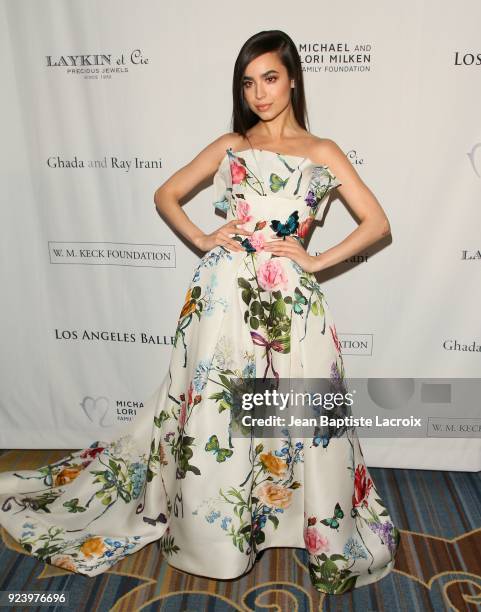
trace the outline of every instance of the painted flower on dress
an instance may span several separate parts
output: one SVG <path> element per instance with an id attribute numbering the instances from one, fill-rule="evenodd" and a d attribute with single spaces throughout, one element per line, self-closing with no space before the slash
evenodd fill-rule
<path id="1" fill-rule="evenodd" d="M 194 299 L 192 299 L 192 290 L 193 289 L 189 288 L 186 294 L 183 307 L 180 314 L 180 317 L 184 317 L 190 314 L 196 310 L 196 303 Z"/>
<path id="2" fill-rule="evenodd" d="M 293 491 L 276 484 L 267 482 L 259 487 L 256 493 L 261 502 L 268 506 L 272 507 L 285 509 L 285 508 L 289 507 L 292 501 L 292 495 Z"/>
<path id="3" fill-rule="evenodd" d="M 339 180 L 335 177 L 327 166 L 317 166 L 313 168 L 311 180 L 308 191 L 305 197 L 305 201 L 308 206 L 314 209 L 331 189 L 340 185 Z"/>
<path id="4" fill-rule="evenodd" d="M 56 566 L 73 572 L 77 572 L 77 568 L 71 556 L 63 555 L 57 555 L 52 557 L 51 563 Z"/>
<path id="5" fill-rule="evenodd" d="M 362 544 L 356 538 L 350 537 L 347 541 L 344 547 L 343 552 L 344 556 L 349 559 L 357 559 L 362 558 L 367 559 L 367 555 L 366 550 Z"/>
<path id="6" fill-rule="evenodd" d="M 84 459 L 95 459 L 97 455 L 101 453 L 104 449 L 105 448 L 101 446 L 98 446 L 94 447 L 90 447 L 84 450 L 80 453 L 80 457 Z"/>
<path id="7" fill-rule="evenodd" d="M 159 455 L 159 463 L 163 465 L 168 465 L 168 462 L 166 452 L 163 444 L 160 440 L 159 443 L 159 447 L 158 445 Z"/>
<path id="8" fill-rule="evenodd" d="M 100 556 L 105 552 L 106 548 L 102 538 L 98 537 L 94 537 L 89 539 L 84 542 L 80 548 L 80 552 L 81 551 L 85 557 Z"/>
<path id="9" fill-rule="evenodd" d="M 261 264 L 257 271 L 258 282 L 262 288 L 268 291 L 274 291 L 281 288 L 286 290 L 288 287 L 288 277 L 283 267 L 278 258 L 272 258 Z"/>
<path id="10" fill-rule="evenodd" d="M 264 235 L 258 232 L 253 234 L 249 237 L 249 241 L 252 246 L 259 252 L 259 251 L 263 251 L 265 246 L 265 239 Z"/>
<path id="11" fill-rule="evenodd" d="M 282 476 L 287 469 L 287 465 L 285 461 L 269 452 L 260 454 L 259 458 L 264 468 L 271 473 L 277 476 Z"/>
<path id="12" fill-rule="evenodd" d="M 387 521 L 383 523 L 379 522 L 370 522 L 369 525 L 370 529 L 376 533 L 380 537 L 382 542 L 387 545 L 390 551 L 393 552 L 395 551 L 397 547 L 396 540 L 394 536 L 394 527 L 391 521 Z"/>
<path id="13" fill-rule="evenodd" d="M 243 199 L 239 198 L 237 201 L 236 209 L 237 217 L 241 223 L 246 223 L 252 220 L 253 216 L 249 214 L 251 208 L 249 203 Z"/>
<path id="14" fill-rule="evenodd" d="M 306 236 L 313 221 L 313 217 L 309 217 L 304 220 L 304 221 L 300 222 L 297 232 L 298 237 L 300 238 L 304 238 Z"/>
<path id="15" fill-rule="evenodd" d="M 330 325 L 329 327 L 330 327 L 331 334 L 336 347 L 338 353 L 341 353 L 341 345 L 338 338 L 337 331 L 335 325 L 333 326 Z"/>
<path id="16" fill-rule="evenodd" d="M 313 526 L 309 526 L 304 529 L 304 541 L 307 549 L 310 554 L 317 554 L 321 552 L 329 552 L 329 541 L 327 537 L 321 535 L 317 528 Z"/>
<path id="17" fill-rule="evenodd" d="M 232 521 L 232 517 L 228 516 L 224 516 L 223 520 L 222 518 L 221 527 L 222 529 L 227 531 L 229 525 Z"/>
<path id="18" fill-rule="evenodd" d="M 181 428 L 185 425 L 187 409 L 186 408 L 186 403 L 184 400 L 181 405 L 179 416 L 179 424 Z"/>
<path id="19" fill-rule="evenodd" d="M 199 361 L 198 365 L 197 365 L 193 380 L 193 384 L 197 393 L 203 390 L 207 382 L 208 376 L 212 366 L 212 360 L 206 359 Z"/>
<path id="20" fill-rule="evenodd" d="M 305 201 L 309 207 L 313 208 L 317 205 L 318 201 L 314 193 L 310 188 L 306 194 Z"/>
<path id="21" fill-rule="evenodd" d="M 355 491 L 353 495 L 352 502 L 353 507 L 363 506 L 367 507 L 368 503 L 367 499 L 369 496 L 370 491 L 373 485 L 371 478 L 367 478 L 366 470 L 366 466 L 360 464 L 356 467 L 354 484 L 355 488 Z"/>
<path id="22" fill-rule="evenodd" d="M 255 378 L 256 370 L 256 366 L 253 360 L 252 362 L 247 363 L 245 367 L 243 368 L 241 377 L 246 379 Z"/>
<path id="23" fill-rule="evenodd" d="M 247 173 L 246 168 L 235 160 L 231 159 L 230 162 L 230 168 L 232 179 L 232 184 L 237 184 L 241 183 L 245 180 Z"/>
<path id="24" fill-rule="evenodd" d="M 81 471 L 81 467 L 66 467 L 59 472 L 55 478 L 55 486 L 59 486 L 68 484 L 74 480 L 79 475 Z"/>

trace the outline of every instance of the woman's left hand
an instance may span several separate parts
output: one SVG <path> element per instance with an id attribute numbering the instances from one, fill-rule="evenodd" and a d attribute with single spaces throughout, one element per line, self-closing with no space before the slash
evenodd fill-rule
<path id="1" fill-rule="evenodd" d="M 299 241 L 291 236 L 289 236 L 284 239 L 281 239 L 265 242 L 264 246 L 264 250 L 272 253 L 277 256 L 281 256 L 288 257 L 297 263 L 305 272 L 314 272 L 318 271 L 316 257 L 309 255 Z"/>

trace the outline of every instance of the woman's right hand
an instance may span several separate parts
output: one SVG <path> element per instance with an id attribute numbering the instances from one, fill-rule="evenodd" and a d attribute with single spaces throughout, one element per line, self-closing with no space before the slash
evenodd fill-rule
<path id="1" fill-rule="evenodd" d="M 194 243 L 196 247 L 203 251 L 207 252 L 215 247 L 220 245 L 225 247 L 234 251 L 246 251 L 238 241 L 231 238 L 229 234 L 237 234 L 250 236 L 254 233 L 241 228 L 237 229 L 237 226 L 243 225 L 239 221 L 239 219 L 233 219 L 220 227 L 210 234 L 206 234 L 196 239 Z"/>

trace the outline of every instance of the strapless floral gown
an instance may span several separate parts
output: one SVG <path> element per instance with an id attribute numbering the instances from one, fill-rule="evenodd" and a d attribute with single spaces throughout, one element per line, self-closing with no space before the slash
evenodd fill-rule
<path id="1" fill-rule="evenodd" d="M 252 568 L 258 552 L 268 547 L 295 547 L 307 550 L 307 565 L 314 588 L 327 593 L 341 593 L 381 579 L 392 570 L 400 536 L 372 480 L 356 434 L 330 439 L 285 437 L 256 439 L 231 436 L 232 399 L 236 380 L 256 378 L 329 378 L 342 381 L 345 375 L 341 347 L 326 299 L 316 278 L 287 257 L 276 257 L 263 249 L 264 241 L 290 234 L 303 242 L 313 220 L 322 218 L 331 191 L 340 184 L 329 168 L 304 158 L 257 149 L 235 152 L 228 148 L 214 179 L 215 207 L 254 231 L 253 237 L 235 236 L 245 249 L 238 253 L 219 246 L 206 253 L 196 266 L 179 316 L 169 368 L 164 380 L 146 402 L 129 435 L 112 441 L 100 441 L 55 463 L 33 470 L 0 474 L 0 524 L 30 553 L 42 561 L 90 576 L 106 571 L 124 557 L 157 540 L 168 564 L 186 572 L 218 579 L 234 579 Z"/>

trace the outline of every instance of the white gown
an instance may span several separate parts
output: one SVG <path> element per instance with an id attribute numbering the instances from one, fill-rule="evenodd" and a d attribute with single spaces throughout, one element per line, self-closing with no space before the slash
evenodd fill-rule
<path id="1" fill-rule="evenodd" d="M 41 560 L 91 577 L 105 571 L 123 558 L 157 539 L 169 565 L 194 574 L 220 579 L 232 579 L 250 570 L 260 550 L 271 547 L 296 547 L 307 550 L 312 585 L 321 592 L 340 593 L 381 579 L 392 570 L 400 537 L 369 475 L 356 434 L 326 439 L 314 436 L 274 438 L 233 437 L 235 379 L 272 378 L 329 378 L 337 385 L 345 376 L 341 347 L 326 299 L 313 274 L 304 272 L 293 260 L 263 251 L 263 242 L 273 236 L 295 235 L 303 242 L 313 219 L 322 217 L 331 190 L 340 184 L 327 166 L 317 165 L 308 159 L 255 148 L 236 153 L 228 149 L 214 178 L 217 208 L 227 212 L 227 220 L 238 218 L 254 235 L 248 241 L 237 235 L 245 250 L 236 253 L 219 246 L 206 253 L 195 269 L 178 321 L 168 374 L 148 400 L 130 435 L 109 443 L 99 441 L 51 465 L 34 470 L 0 474 L 0 523 L 25 549 Z"/>

